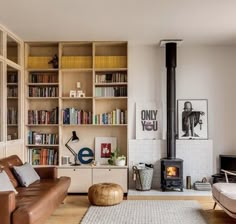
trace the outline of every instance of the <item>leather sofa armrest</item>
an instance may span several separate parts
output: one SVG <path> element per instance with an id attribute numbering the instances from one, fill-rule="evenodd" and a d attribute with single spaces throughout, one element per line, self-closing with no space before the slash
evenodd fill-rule
<path id="1" fill-rule="evenodd" d="M 11 224 L 11 221 L 12 213 L 15 209 L 16 208 L 15 193 L 12 191 L 3 191 L 5 192 L 0 192 L 0 218 L 1 224 Z"/>
<path id="2" fill-rule="evenodd" d="M 36 172 L 37 172 L 41 179 L 53 179 L 57 178 L 57 171 L 56 167 L 36 167 L 34 168 Z"/>

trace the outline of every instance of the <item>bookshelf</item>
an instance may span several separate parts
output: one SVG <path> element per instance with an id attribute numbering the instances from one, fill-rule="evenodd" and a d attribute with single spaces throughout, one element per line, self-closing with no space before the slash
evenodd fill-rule
<path id="1" fill-rule="evenodd" d="M 29 43 L 25 45 L 25 94 L 26 98 L 25 103 L 25 127 L 26 131 L 25 138 L 27 160 L 33 165 L 58 165 L 59 157 L 59 71 L 58 66 L 55 66 L 50 62 L 55 55 L 58 55 L 58 43 Z"/>
<path id="2" fill-rule="evenodd" d="M 95 137 L 117 137 L 117 146 L 121 149 L 121 153 L 128 157 L 127 131 L 128 90 L 127 42 L 65 42 L 41 43 L 27 42 L 25 46 L 25 124 L 26 132 L 25 136 L 27 160 L 34 165 L 58 165 L 58 175 L 65 175 L 71 174 L 72 184 L 78 176 L 85 176 L 83 172 L 94 173 L 86 169 L 91 169 L 91 164 L 87 168 L 77 167 L 66 167 L 61 164 L 61 158 L 68 155 L 73 163 L 73 156 L 64 145 L 71 136 L 72 131 L 76 131 L 80 141 L 70 146 L 77 152 L 86 147 L 95 150 Z M 47 115 L 43 115 L 48 112 L 54 114 L 55 109 L 56 120 L 49 122 L 45 122 Z M 53 65 L 47 63 L 56 55 L 58 55 L 58 68 L 53 67 Z M 44 136 L 55 136 L 56 141 L 50 142 L 43 142 Z M 42 154 L 47 152 L 48 163 L 40 162 L 46 156 Z M 50 160 L 50 151 L 56 158 Z M 89 186 L 94 180 L 90 180 L 85 186 Z M 84 187 L 82 191 L 79 186 L 77 192 L 84 192 Z M 122 172 L 127 171 L 127 167 L 123 167 Z M 76 170 L 77 174 L 72 174 Z M 110 166 L 106 167 L 115 168 Z"/>
<path id="3" fill-rule="evenodd" d="M 22 125 L 23 117 L 23 88 L 22 75 L 24 70 L 23 65 L 23 41 L 20 39 L 6 28 L 0 25 L 0 158 L 16 154 L 23 160 L 24 158 L 23 152 L 24 152 L 23 130 L 24 126 Z"/>

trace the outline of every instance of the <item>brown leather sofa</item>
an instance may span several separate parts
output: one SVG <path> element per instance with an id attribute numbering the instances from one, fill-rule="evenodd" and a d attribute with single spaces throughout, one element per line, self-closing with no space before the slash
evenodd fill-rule
<path id="1" fill-rule="evenodd" d="M 11 191 L 0 192 L 0 224 L 43 224 L 45 221 L 62 202 L 66 196 L 70 183 L 70 177 L 63 177 L 57 178 L 56 171 L 56 167 L 43 167 L 35 168 L 36 172 L 40 175 L 40 179 L 32 184 L 28 187 L 21 187 L 14 176 L 12 172 L 12 167 L 22 165 L 22 161 L 20 160 L 18 156 L 14 155 L 0 160 L 0 168 L 5 170 L 18 193 L 18 195 Z"/>

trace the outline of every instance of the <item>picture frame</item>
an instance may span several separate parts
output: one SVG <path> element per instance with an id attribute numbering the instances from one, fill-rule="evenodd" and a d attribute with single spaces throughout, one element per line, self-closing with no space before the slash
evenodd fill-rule
<path id="1" fill-rule="evenodd" d="M 206 99 L 179 99 L 178 101 L 177 99 L 178 115 L 178 139 L 208 139 L 208 100 Z"/>
<path id="2" fill-rule="evenodd" d="M 115 137 L 96 137 L 95 140 L 95 161 L 102 165 L 107 165 L 108 163 L 108 162 L 109 157 L 110 159 L 111 153 L 115 151 L 117 146 L 117 138 Z"/>
<path id="3" fill-rule="evenodd" d="M 136 102 L 136 139 L 152 139 L 150 140 L 156 139 L 160 139 L 161 137 L 160 123 L 161 119 L 161 111 L 160 106 L 157 102 L 153 101 L 148 101 L 150 102 Z"/>
<path id="4" fill-rule="evenodd" d="M 70 90 L 70 97 L 76 97 L 76 90 Z"/>

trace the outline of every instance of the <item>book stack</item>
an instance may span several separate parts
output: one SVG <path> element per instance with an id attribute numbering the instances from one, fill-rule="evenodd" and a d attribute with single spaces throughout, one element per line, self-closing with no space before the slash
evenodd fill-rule
<path id="1" fill-rule="evenodd" d="M 31 73 L 29 77 L 29 82 L 32 83 L 57 83 L 58 81 L 58 77 L 57 73 L 37 73 L 39 72 L 35 73 L 36 72 L 32 73 Z"/>
<path id="2" fill-rule="evenodd" d="M 92 112 L 73 108 L 66 108 L 62 110 L 62 114 L 63 124 L 92 124 Z"/>
<path id="3" fill-rule="evenodd" d="M 58 134 L 52 133 L 41 133 L 33 131 L 29 131 L 28 134 L 28 144 L 33 144 L 37 145 L 44 144 L 48 144 L 52 145 L 54 144 L 58 144 Z"/>
<path id="4" fill-rule="evenodd" d="M 29 89 L 29 97 L 58 97 L 58 87 L 56 86 L 30 86 Z"/>
<path id="5" fill-rule="evenodd" d="M 118 86 L 114 87 L 96 87 L 95 90 L 95 96 L 98 97 L 118 97 L 122 96 L 126 97 L 127 95 L 127 86 Z"/>
<path id="6" fill-rule="evenodd" d="M 110 83 L 123 82 L 127 82 L 127 74 L 125 73 L 119 73 L 115 72 L 117 73 L 97 73 L 95 77 L 95 82 L 98 83 Z"/>
<path id="7" fill-rule="evenodd" d="M 122 110 L 118 108 L 110 112 L 106 113 L 99 114 L 95 115 L 95 124 L 127 124 L 127 110 L 125 111 Z"/>
<path id="8" fill-rule="evenodd" d="M 45 110 L 28 110 L 28 124 L 58 124 L 58 106 L 51 111 Z"/>
<path id="9" fill-rule="evenodd" d="M 58 155 L 58 154 L 57 150 L 49 148 L 31 148 L 29 149 L 28 158 L 29 156 L 28 160 L 30 164 L 35 165 L 57 165 Z"/>

